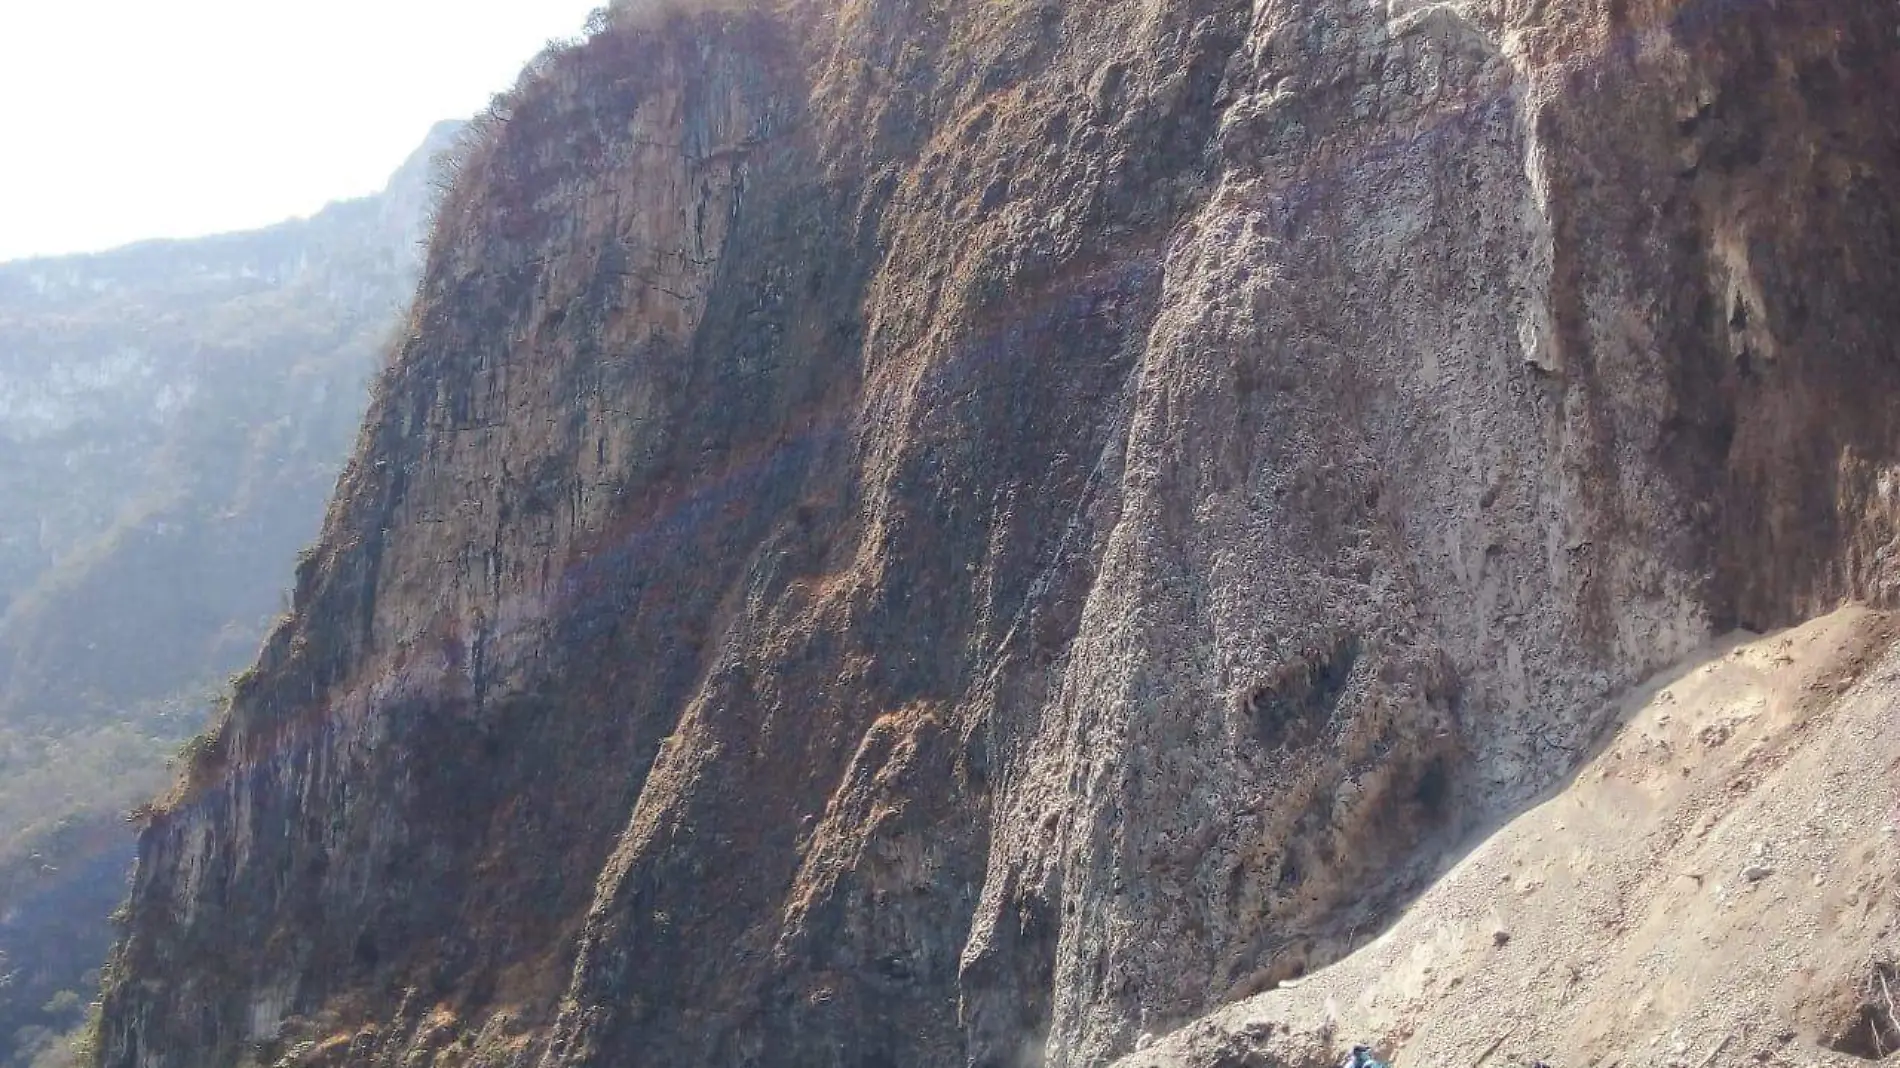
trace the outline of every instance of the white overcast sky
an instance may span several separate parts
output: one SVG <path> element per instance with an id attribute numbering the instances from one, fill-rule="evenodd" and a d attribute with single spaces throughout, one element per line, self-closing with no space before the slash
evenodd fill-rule
<path id="1" fill-rule="evenodd" d="M 576 34 L 596 0 L 0 0 L 0 261 L 34 255 L 96 250 L 150 237 L 178 237 L 254 227 L 314 211 L 329 201 L 377 190 L 437 120 L 473 115 L 552 37 Z"/>

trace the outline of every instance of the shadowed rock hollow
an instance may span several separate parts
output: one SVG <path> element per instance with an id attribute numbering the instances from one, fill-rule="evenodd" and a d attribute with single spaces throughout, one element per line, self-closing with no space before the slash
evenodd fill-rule
<path id="1" fill-rule="evenodd" d="M 1765 628 L 1892 593 L 1900 272 L 1899 11 L 1860 0 L 1411 4 L 1329 0 L 853 3 L 636 16 L 536 66 L 442 208 L 416 306 L 284 624 L 184 781 L 149 825 L 102 1031 L 109 1068 L 221 1065 L 1099 1065 L 1157 1033 L 1348 953 L 1426 883 L 1446 847 L 1569 772 L 1613 714 L 1612 695 L 1734 625 Z"/>

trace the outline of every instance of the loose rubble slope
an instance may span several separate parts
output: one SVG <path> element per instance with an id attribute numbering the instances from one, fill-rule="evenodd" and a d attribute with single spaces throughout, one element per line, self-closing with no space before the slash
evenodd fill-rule
<path id="1" fill-rule="evenodd" d="M 1900 671 L 1893 616 L 1847 608 L 1794 630 L 1730 642 L 1643 688 L 1608 742 L 1568 784 L 1465 855 L 1381 937 L 1339 964 L 1216 1014 L 1120 1062 L 1123 1068 L 1203 1068 L 1333 1063 L 1355 1041 L 1373 1042 L 1403 1065 L 1524 1064 L 1541 1057 L 1554 1065 L 1858 1064 L 1900 1050 L 1896 997 L 1896 783 L 1900 781 L 1900 738 L 1894 730 Z"/>

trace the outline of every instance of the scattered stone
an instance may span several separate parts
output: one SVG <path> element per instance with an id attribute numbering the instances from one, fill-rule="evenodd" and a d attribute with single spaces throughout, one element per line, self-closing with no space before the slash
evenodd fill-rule
<path id="1" fill-rule="evenodd" d="M 1707 1068 L 1727 1047 L 1733 1039 L 1733 1035 L 1724 1035 L 1718 1044 L 1697 1064 L 1697 1068 Z"/>
<path id="2" fill-rule="evenodd" d="M 1742 870 L 1741 875 L 1746 881 L 1752 883 L 1759 882 L 1774 873 L 1774 868 L 1758 862 L 1749 864 Z"/>
<path id="3" fill-rule="evenodd" d="M 1509 943 L 1512 937 L 1511 932 L 1504 929 L 1498 929 L 1493 932 L 1493 936 L 1494 945 L 1501 947 Z"/>

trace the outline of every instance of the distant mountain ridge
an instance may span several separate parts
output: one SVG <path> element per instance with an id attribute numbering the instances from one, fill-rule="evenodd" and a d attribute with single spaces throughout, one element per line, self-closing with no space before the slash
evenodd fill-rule
<path id="1" fill-rule="evenodd" d="M 121 897 L 133 843 L 120 815 L 163 785 L 166 753 L 202 726 L 223 677 L 247 661 L 282 604 L 298 551 L 315 537 L 332 486 L 356 434 L 371 377 L 412 290 L 431 203 L 432 158 L 451 144 L 460 123 L 439 123 L 379 194 L 332 204 L 313 215 L 253 231 L 142 243 L 97 254 L 0 263 L 0 581 L 0 1063 L 22 1063 L 51 1050 L 50 1035 L 77 1023 L 111 935 L 105 917 Z"/>
<path id="2" fill-rule="evenodd" d="M 333 202 L 309 217 L 290 219 L 261 229 L 227 232 L 195 238 L 146 240 L 100 253 L 28 258 L 0 263 L 0 310 L 42 313 L 50 302 L 68 306 L 90 305 L 115 286 L 146 297 L 162 291 L 168 299 L 195 286 L 211 299 L 224 300 L 234 296 L 233 282 L 243 279 L 263 286 L 288 284 L 310 274 L 338 277 L 376 263 L 413 272 L 421 240 L 426 236 L 434 157 L 452 144 L 463 123 L 447 120 L 433 127 L 423 143 L 392 175 L 379 194 Z M 358 240 L 374 231 L 391 239 L 379 245 Z M 166 288 L 155 288 L 155 270 L 168 274 Z"/>
<path id="3" fill-rule="evenodd" d="M 56 696 L 68 701 L 70 675 L 38 680 L 52 669 L 74 667 L 59 634 L 31 633 L 93 567 L 88 558 L 131 540 L 174 541 L 201 519 L 240 524 L 230 533 L 275 542 L 274 532 L 242 526 L 271 493 L 300 503 L 296 543 L 308 540 L 360 415 L 361 391 L 413 279 L 428 200 L 428 159 L 453 136 L 454 124 L 443 124 L 396 174 L 384 194 L 332 205 L 315 216 L 252 232 L 140 244 L 106 254 L 0 264 L 0 447 L 19 459 L 0 474 L 0 552 L 0 714 Z M 248 586 L 232 610 L 268 614 L 288 572 L 275 569 L 264 592 Z M 108 692 L 108 704 L 150 692 L 143 678 Z M 23 653 L 46 654 L 58 648 L 62 660 L 23 664 Z M 255 631 L 240 637 L 239 663 L 255 643 Z M 196 663 L 174 665 L 176 673 L 196 674 Z M 129 639 L 149 641 L 150 633 L 134 627 Z"/>

